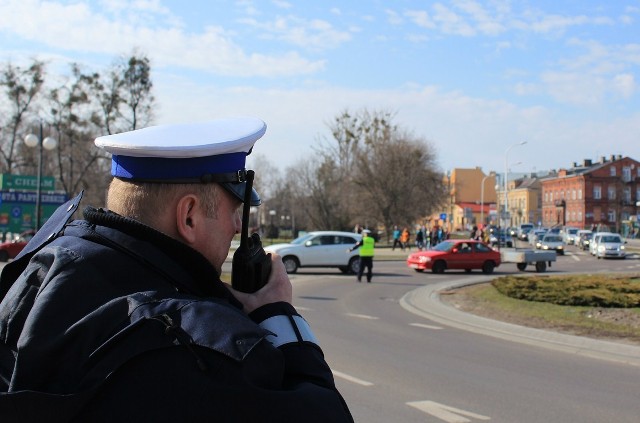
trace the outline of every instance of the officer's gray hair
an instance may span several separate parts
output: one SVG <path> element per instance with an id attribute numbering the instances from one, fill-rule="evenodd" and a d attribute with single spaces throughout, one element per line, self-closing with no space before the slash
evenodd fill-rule
<path id="1" fill-rule="evenodd" d="M 218 184 L 181 184 L 145 183 L 125 181 L 115 177 L 110 184 L 107 199 L 107 208 L 121 215 L 129 217 L 151 226 L 155 226 L 156 219 L 163 209 L 184 195 L 191 194 L 197 195 L 202 202 L 207 217 L 217 218 Z"/>

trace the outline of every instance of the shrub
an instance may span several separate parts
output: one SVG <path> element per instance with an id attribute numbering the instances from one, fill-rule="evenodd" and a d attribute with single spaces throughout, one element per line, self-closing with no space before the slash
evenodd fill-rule
<path id="1" fill-rule="evenodd" d="M 601 307 L 622 308 L 640 307 L 640 275 L 618 275 L 612 276 L 592 275 L 537 276 L 514 276 L 500 277 L 491 283 L 501 294 L 517 299 L 550 303 L 561 305 Z"/>

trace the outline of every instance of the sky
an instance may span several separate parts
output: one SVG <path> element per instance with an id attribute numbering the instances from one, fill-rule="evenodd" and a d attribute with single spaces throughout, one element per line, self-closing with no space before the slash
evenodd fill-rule
<path id="1" fill-rule="evenodd" d="M 185 123 L 239 115 L 259 116 L 268 124 L 267 132 L 253 150 L 281 170 L 316 155 L 315 148 L 331 141 L 328 123 L 344 111 L 387 111 L 393 113 L 398 126 L 425 141 L 435 153 L 438 170 L 481 167 L 485 171 L 536 172 L 571 167 L 574 162 L 618 155 L 640 159 L 640 0 L 442 0 L 438 1 L 394 0 L 236 0 L 183 1 L 133 0 L 74 1 L 0 0 L 0 62 L 26 66 L 34 58 L 47 61 L 49 74 L 69 73 L 69 63 L 78 63 L 86 70 L 104 70 L 118 58 L 139 50 L 150 58 L 157 106 L 155 124 Z"/>

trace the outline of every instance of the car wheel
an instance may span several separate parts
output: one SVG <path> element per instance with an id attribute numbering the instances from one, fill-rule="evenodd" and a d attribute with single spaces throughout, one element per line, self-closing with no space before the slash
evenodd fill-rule
<path id="1" fill-rule="evenodd" d="M 8 255 L 9 254 L 5 251 L 0 251 L 0 262 L 7 262 L 9 258 Z"/>
<path id="2" fill-rule="evenodd" d="M 423 273 L 424 271 L 424 269 L 414 269 L 415 271 L 419 273 Z"/>
<path id="3" fill-rule="evenodd" d="M 545 272 L 546 270 L 546 263 L 544 262 L 536 262 L 535 268 L 536 266 L 536 272 Z"/>
<path id="4" fill-rule="evenodd" d="M 523 271 L 526 269 L 527 265 L 527 263 L 517 263 L 517 265 L 516 265 L 518 270 Z"/>
<path id="5" fill-rule="evenodd" d="M 360 261 L 359 257 L 352 257 L 349 262 L 348 268 L 349 268 L 350 273 L 354 274 L 358 274 L 360 267 Z"/>
<path id="6" fill-rule="evenodd" d="M 434 263 L 432 268 L 432 272 L 438 274 L 444 273 L 444 272 L 446 268 L 446 264 L 444 261 L 440 260 Z"/>
<path id="7" fill-rule="evenodd" d="M 489 274 L 493 273 L 495 266 L 495 264 L 491 261 L 486 261 L 483 265 L 482 270 L 484 274 Z"/>
<path id="8" fill-rule="evenodd" d="M 299 266 L 298 259 L 292 256 L 287 256 L 282 259 L 285 269 L 288 274 L 292 274 L 296 273 Z"/>

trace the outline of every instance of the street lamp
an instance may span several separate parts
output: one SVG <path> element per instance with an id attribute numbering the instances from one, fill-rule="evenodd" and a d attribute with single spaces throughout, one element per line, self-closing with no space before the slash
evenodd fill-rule
<path id="1" fill-rule="evenodd" d="M 508 155 L 509 151 L 513 148 L 517 146 L 523 145 L 527 143 L 527 140 L 519 143 L 514 144 L 507 148 L 505 152 L 505 158 L 504 181 L 504 208 L 503 212 L 504 216 L 504 224 L 503 229 L 506 229 L 506 215 L 508 212 Z"/>
<path id="2" fill-rule="evenodd" d="M 271 244 L 273 244 L 274 231 L 273 220 L 274 216 L 277 214 L 276 210 L 271 210 L 269 211 L 270 219 L 270 230 L 271 240 Z"/>
<path id="3" fill-rule="evenodd" d="M 41 185 L 43 166 L 43 149 L 51 150 L 57 147 L 57 141 L 53 138 L 49 137 L 43 138 L 43 127 L 42 122 L 40 122 L 39 129 L 39 137 L 34 134 L 30 134 L 26 135 L 24 141 L 27 146 L 31 148 L 38 146 L 38 158 L 37 181 L 36 195 L 35 218 L 35 231 L 39 230 L 41 217 Z"/>
<path id="4" fill-rule="evenodd" d="M 490 177 L 495 177 L 495 173 L 494 172 L 490 172 L 490 174 L 483 177 L 481 184 L 481 222 L 484 228 L 484 187 L 486 179 Z"/>

